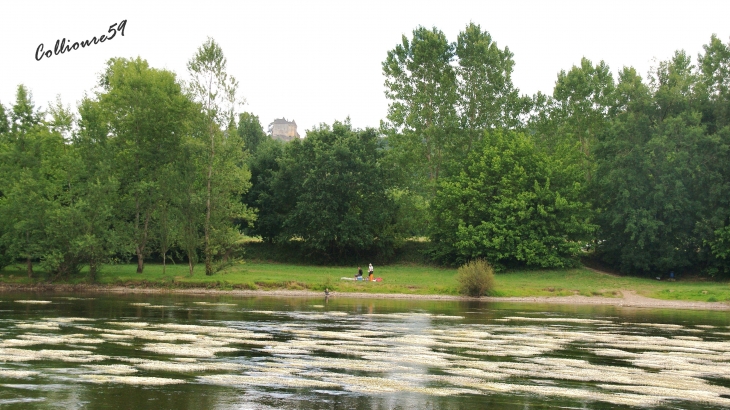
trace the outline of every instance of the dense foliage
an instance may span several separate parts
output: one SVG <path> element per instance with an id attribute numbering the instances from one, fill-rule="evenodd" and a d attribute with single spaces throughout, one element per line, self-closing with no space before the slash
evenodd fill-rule
<path id="1" fill-rule="evenodd" d="M 80 103 L 77 116 L 59 102 L 45 113 L 36 109 L 25 86 L 19 85 L 9 127 L 0 127 L 0 260 L 5 264 L 23 258 L 29 276 L 33 274 L 33 264 L 39 262 L 43 270 L 61 277 L 80 272 L 83 265 L 88 265 L 91 281 L 101 265 L 134 255 L 138 264 L 137 272 L 142 274 L 146 257 L 156 254 L 166 261 L 172 252 L 189 261 L 190 275 L 199 254 L 221 261 L 239 238 L 234 222 L 253 221 L 254 217 L 240 201 L 240 195 L 249 188 L 249 173 L 244 164 L 243 147 L 235 131 L 224 130 L 207 118 L 205 110 L 171 72 L 152 68 L 142 59 L 110 59 L 100 79 L 97 92 Z M 215 157 L 205 148 L 215 144 Z"/>
<path id="2" fill-rule="evenodd" d="M 595 186 L 596 203 L 600 211 L 598 221 L 601 227 L 598 250 L 604 260 L 626 272 L 651 274 L 686 269 L 702 269 L 711 274 L 729 272 L 727 235 L 730 215 L 730 161 L 730 129 L 725 112 L 729 95 L 726 86 L 728 77 L 722 78 L 722 65 L 713 65 L 707 60 L 716 60 L 724 54 L 726 64 L 730 61 L 727 47 L 714 38 L 712 43 L 700 57 L 700 67 L 694 67 L 686 54 L 679 52 L 669 61 L 660 63 L 645 86 L 633 70 L 624 70 L 618 82 L 616 112 L 600 135 L 596 152 L 597 168 Z"/>
<path id="3" fill-rule="evenodd" d="M 308 132 L 306 139 L 292 141 L 281 151 L 279 143 L 272 141 L 261 144 L 251 164 L 256 178 L 253 189 L 248 196 L 250 206 L 259 205 L 261 210 L 259 217 L 264 221 L 255 232 L 270 241 L 285 242 L 299 238 L 307 250 L 334 258 L 341 258 L 344 254 L 376 250 L 385 253 L 392 253 L 397 234 L 394 229 L 395 221 L 395 204 L 388 194 L 388 177 L 382 166 L 382 142 L 374 129 L 354 130 L 348 121 L 335 123 L 331 126 L 324 124 Z"/>
<path id="4" fill-rule="evenodd" d="M 434 217 L 431 233 L 435 256 L 439 259 L 451 262 L 463 263 L 476 258 L 485 258 L 494 264 L 504 265 L 517 263 L 540 267 L 563 267 L 571 265 L 584 244 L 589 240 L 593 227 L 590 222 L 590 207 L 580 199 L 585 186 L 579 168 L 575 165 L 566 164 L 539 151 L 528 137 L 520 132 L 487 132 L 477 149 L 473 150 L 460 173 L 443 179 L 431 204 Z"/>

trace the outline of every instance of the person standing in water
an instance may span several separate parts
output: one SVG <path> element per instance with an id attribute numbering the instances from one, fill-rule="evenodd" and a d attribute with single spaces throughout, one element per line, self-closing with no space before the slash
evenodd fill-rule
<path id="1" fill-rule="evenodd" d="M 374 269 L 372 263 L 370 263 L 368 268 L 369 276 L 368 280 L 371 281 L 375 280 L 374 279 Z"/>

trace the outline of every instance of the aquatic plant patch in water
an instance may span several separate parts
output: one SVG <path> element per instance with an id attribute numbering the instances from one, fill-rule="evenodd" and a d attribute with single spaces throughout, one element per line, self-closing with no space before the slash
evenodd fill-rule
<path id="1" fill-rule="evenodd" d="M 38 388 L 32 397 L 17 393 L 16 399 L 45 397 L 42 388 L 52 383 L 68 390 L 146 386 L 142 394 L 169 394 L 171 387 L 180 395 L 199 395 L 206 389 L 222 389 L 228 395 L 263 408 L 277 402 L 280 407 L 296 407 L 297 399 L 319 394 L 346 398 L 340 408 L 358 407 L 352 403 L 369 403 L 376 407 L 389 407 L 390 400 L 405 400 L 417 409 L 435 401 L 461 408 L 479 408 L 484 399 L 503 408 L 519 397 L 519 402 L 559 407 L 580 406 L 590 408 L 637 407 L 730 408 L 730 383 L 722 382 L 730 379 L 730 340 L 725 323 L 716 315 L 713 324 L 632 320 L 617 314 L 600 317 L 568 314 L 557 311 L 516 312 L 509 310 L 462 311 L 458 314 L 403 308 L 380 312 L 361 311 L 356 303 L 336 307 L 309 302 L 290 305 L 280 311 L 229 302 L 201 302 L 196 300 L 114 301 L 117 310 L 100 310 L 95 317 L 80 317 L 75 304 L 103 303 L 104 299 L 68 300 L 49 311 L 48 303 L 15 303 L 17 313 L 0 320 L 0 386 L 19 382 Z M 174 306 L 174 310 L 154 308 L 150 306 Z M 61 314 L 67 303 L 69 315 Z"/>

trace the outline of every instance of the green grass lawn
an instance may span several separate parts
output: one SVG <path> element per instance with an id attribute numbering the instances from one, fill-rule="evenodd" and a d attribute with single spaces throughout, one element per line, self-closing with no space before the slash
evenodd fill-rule
<path id="1" fill-rule="evenodd" d="M 204 287 L 224 289 L 296 289 L 322 291 L 326 288 L 339 292 L 396 293 L 431 295 L 457 295 L 456 269 L 451 269 L 413 265 L 398 265 L 376 266 L 375 277 L 383 277 L 383 282 L 374 282 L 341 280 L 340 277 L 354 277 L 358 268 L 309 266 L 289 264 L 251 262 L 234 266 L 210 276 L 205 276 L 202 264 L 196 267 L 195 274 L 190 278 L 186 265 L 168 265 L 164 275 L 160 264 L 147 264 L 143 274 L 136 274 L 136 265 L 105 265 L 98 278 L 100 284 L 144 287 Z M 632 290 L 641 295 L 661 299 L 704 301 L 730 301 L 730 284 L 726 282 L 698 281 L 660 281 L 644 278 L 615 276 L 596 272 L 583 268 L 558 270 L 537 270 L 515 271 L 497 274 L 494 296 L 512 297 L 547 296 L 566 296 L 576 294 L 588 296 L 619 297 L 622 290 Z M 25 284 L 41 283 L 47 281 L 47 276 L 40 272 L 32 279 L 27 279 L 22 264 L 0 270 L 0 283 Z M 87 279 L 83 273 L 67 281 L 55 282 L 73 284 L 86 283 Z"/>
<path id="2" fill-rule="evenodd" d="M 496 294 L 500 296 L 565 296 L 576 294 L 587 296 L 620 297 L 620 291 L 632 290 L 641 295 L 653 298 L 671 300 L 708 301 L 730 301 L 730 283 L 724 282 L 689 280 L 671 282 L 652 279 L 626 276 L 617 276 L 596 272 L 583 268 L 566 270 L 551 270 L 517 271 L 498 274 L 496 278 Z"/>

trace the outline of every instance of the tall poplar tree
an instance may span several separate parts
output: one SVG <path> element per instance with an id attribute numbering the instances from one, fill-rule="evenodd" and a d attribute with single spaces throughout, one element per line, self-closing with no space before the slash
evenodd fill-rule
<path id="1" fill-rule="evenodd" d="M 479 25 L 471 23 L 458 36 L 455 46 L 455 55 L 458 59 L 457 73 L 458 77 L 458 99 L 457 104 L 461 127 L 466 135 L 466 152 L 470 150 L 474 143 L 484 135 L 484 131 L 500 128 L 513 129 L 521 125 L 520 114 L 526 111 L 529 105 L 529 100 L 519 96 L 519 90 L 513 85 L 511 76 L 515 65 L 513 54 L 508 47 L 500 49 L 487 30 L 483 32 Z"/>
<path id="2" fill-rule="evenodd" d="M 574 66 L 568 71 L 560 70 L 553 94 L 555 103 L 553 115 L 557 122 L 556 133 L 553 137 L 561 140 L 556 142 L 564 151 L 558 153 L 574 157 L 580 162 L 587 180 L 591 179 L 594 172 L 595 161 L 593 157 L 598 135 L 606 128 L 608 119 L 612 117 L 611 111 L 615 104 L 615 84 L 608 65 L 602 61 L 594 66 L 590 60 L 583 58 L 579 66 Z"/>
<path id="3" fill-rule="evenodd" d="M 41 166 L 43 159 L 44 138 L 49 134 L 42 120 L 43 113 L 35 107 L 30 91 L 23 85 L 19 85 L 16 92 L 16 100 L 10 111 L 10 128 L 0 136 L 4 142 L 0 146 L 0 198 L 2 210 L 1 221 L 4 226 L 1 240 L 4 244 L 5 251 L 12 258 L 23 257 L 26 262 L 26 270 L 29 277 L 33 274 L 33 261 L 41 256 L 43 249 L 44 232 L 45 194 L 46 186 L 42 177 Z"/>
<path id="4" fill-rule="evenodd" d="M 455 104 L 457 99 L 456 72 L 451 63 L 454 55 L 454 45 L 448 41 L 443 32 L 435 28 L 418 27 L 410 40 L 404 35 L 400 44 L 388 53 L 382 67 L 385 76 L 386 96 L 391 102 L 388 109 L 387 120 L 383 127 L 388 137 L 388 143 L 395 157 L 394 162 L 400 165 L 404 174 L 411 179 L 416 179 L 418 184 L 434 185 L 449 158 L 450 153 L 457 149 L 458 124 Z"/>
<path id="5" fill-rule="evenodd" d="M 230 228 L 230 222 L 234 219 L 253 219 L 254 215 L 240 202 L 240 195 L 249 188 L 250 175 L 244 165 L 242 153 L 243 147 L 234 126 L 234 108 L 240 102 L 237 98 L 238 83 L 235 78 L 227 73 L 227 61 L 221 48 L 211 37 L 199 48 L 187 65 L 190 78 L 190 90 L 196 102 L 200 104 L 203 116 L 202 130 L 206 140 L 205 165 L 205 219 L 203 224 L 204 236 L 204 258 L 206 275 L 213 275 L 213 258 L 216 253 L 224 252 L 223 248 L 229 243 L 235 233 Z"/>

